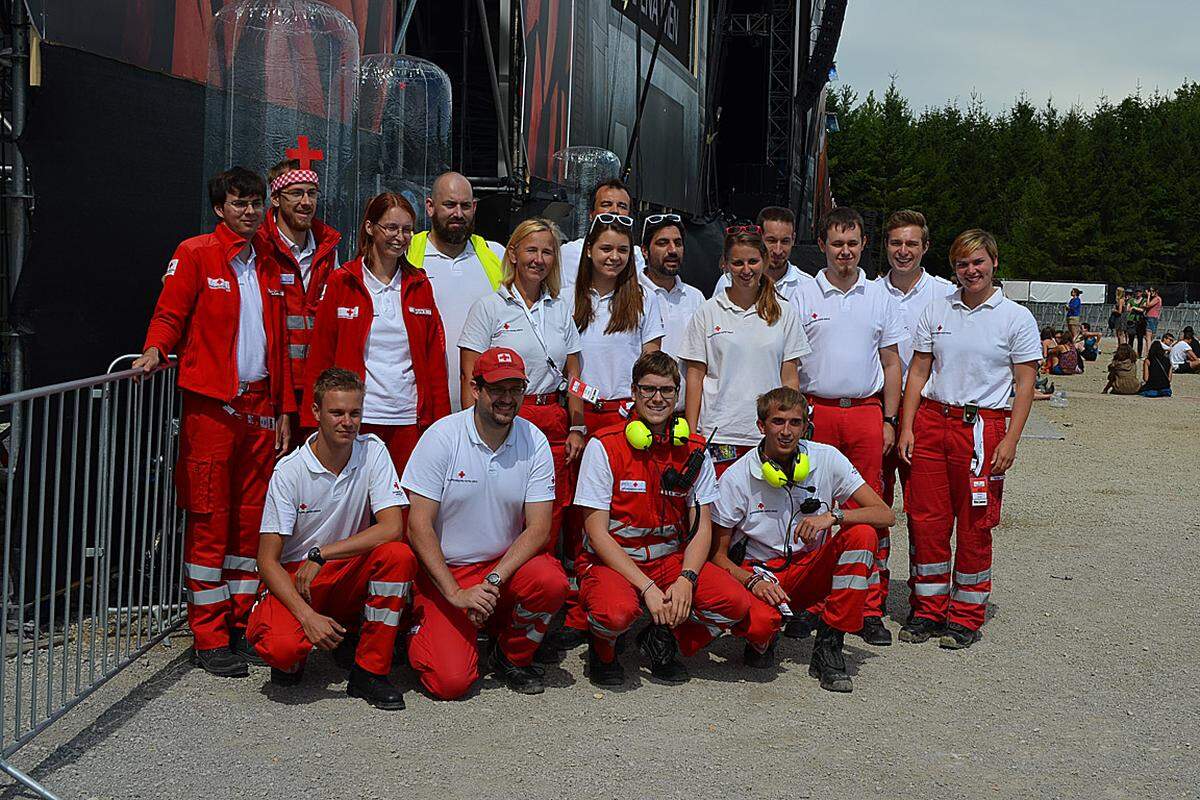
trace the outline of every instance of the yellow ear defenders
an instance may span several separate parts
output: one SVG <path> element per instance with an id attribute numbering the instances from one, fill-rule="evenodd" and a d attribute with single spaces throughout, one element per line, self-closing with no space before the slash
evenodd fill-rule
<path id="1" fill-rule="evenodd" d="M 800 484 L 808 477 L 810 470 L 810 461 L 807 453 L 802 450 L 798 450 L 791 463 L 791 475 L 770 459 L 766 459 L 760 447 L 760 455 L 762 463 L 762 478 L 769 485 L 776 488 L 780 488 Z"/>
<path id="2" fill-rule="evenodd" d="M 655 437 L 646 424 L 639 420 L 633 419 L 625 426 L 626 441 L 636 450 L 648 450 L 652 445 Z M 685 418 L 676 416 L 672 422 L 670 436 L 671 444 L 675 446 L 682 446 L 688 442 L 690 435 L 690 429 Z"/>

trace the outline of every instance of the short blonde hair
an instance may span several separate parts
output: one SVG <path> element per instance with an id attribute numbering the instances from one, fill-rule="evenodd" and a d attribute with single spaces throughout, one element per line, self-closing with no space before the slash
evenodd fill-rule
<path id="1" fill-rule="evenodd" d="M 517 246 L 526 238 L 536 233 L 549 232 L 553 242 L 553 260 L 543 281 L 543 287 L 553 297 L 557 297 L 561 288 L 560 232 L 553 222 L 543 218 L 530 218 L 519 223 L 513 232 L 507 244 L 503 263 L 502 284 L 510 289 L 515 281 L 515 254 Z"/>
<path id="2" fill-rule="evenodd" d="M 923 244 L 928 245 L 930 233 L 926 218 L 921 212 L 909 209 L 895 211 L 888 216 L 885 225 L 885 242 L 893 230 L 903 227 L 913 226 L 921 228 Z"/>
<path id="3" fill-rule="evenodd" d="M 954 268 L 958 260 L 964 259 L 977 250 L 984 249 L 994 262 L 998 260 L 998 249 L 996 241 L 993 235 L 981 229 L 969 229 L 959 234 L 955 239 L 949 251 L 949 265 Z"/>

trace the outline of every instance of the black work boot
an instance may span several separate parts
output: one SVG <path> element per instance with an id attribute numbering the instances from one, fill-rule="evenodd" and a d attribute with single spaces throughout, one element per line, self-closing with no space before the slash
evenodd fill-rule
<path id="1" fill-rule="evenodd" d="M 292 672 L 288 672 L 272 667 L 270 681 L 274 685 L 284 687 L 289 687 L 297 685 L 301 682 L 303 675 L 303 666 Z"/>
<path id="2" fill-rule="evenodd" d="M 957 623 L 949 622 L 939 641 L 939 647 L 946 649 L 964 649 L 980 639 L 979 632 L 965 627 Z"/>
<path id="3" fill-rule="evenodd" d="M 903 627 L 899 633 L 899 640 L 910 643 L 923 643 L 934 637 L 940 637 L 945 631 L 944 624 L 934 620 L 922 617 L 912 617 Z"/>
<path id="4" fill-rule="evenodd" d="M 883 624 L 881 617 L 873 616 L 868 616 L 863 618 L 862 628 L 857 633 L 866 643 L 875 646 L 890 646 L 892 642 L 892 634 Z"/>
<path id="5" fill-rule="evenodd" d="M 625 682 L 626 676 L 623 668 L 615 656 L 611 662 L 606 662 L 601 659 L 596 649 L 595 644 L 591 643 L 588 648 L 587 659 L 587 671 L 590 682 L 596 686 L 607 687 L 622 686 Z"/>
<path id="6" fill-rule="evenodd" d="M 247 677 L 249 673 L 246 661 L 232 651 L 229 646 L 202 650 L 194 649 L 192 659 L 194 664 L 198 666 L 211 675 L 222 677 Z"/>
<path id="7" fill-rule="evenodd" d="M 647 626 L 637 635 L 636 642 L 639 649 L 649 662 L 652 676 L 667 684 L 678 685 L 688 681 L 690 676 L 684 664 L 679 660 L 677 643 L 674 634 L 665 626 L 652 624 Z"/>
<path id="8" fill-rule="evenodd" d="M 545 688 L 543 675 L 541 670 L 531 665 L 522 667 L 515 665 L 509 661 L 497 643 L 494 647 L 492 657 L 493 673 L 499 678 L 511 689 L 519 693 L 533 695 L 543 693 Z"/>
<path id="9" fill-rule="evenodd" d="M 347 690 L 348 696 L 361 698 L 367 701 L 370 705 L 383 710 L 403 710 L 405 706 L 402 691 L 391 683 L 386 675 L 380 675 L 367 671 L 356 663 L 351 667 L 348 678 Z"/>
<path id="10" fill-rule="evenodd" d="M 744 665 L 754 668 L 765 669 L 773 668 L 776 664 L 775 654 L 778 637 L 772 638 L 765 651 L 760 653 L 752 644 L 747 643 L 744 649 L 743 658 Z"/>
<path id="11" fill-rule="evenodd" d="M 784 629 L 784 635 L 789 638 L 798 639 L 804 639 L 811 635 L 817 627 L 819 620 L 817 616 L 809 611 L 804 610 L 792 618 L 786 625 Z"/>
<path id="12" fill-rule="evenodd" d="M 335 662 L 340 668 L 348 670 L 352 669 L 354 665 L 356 652 L 360 637 L 359 633 L 355 632 L 347 632 L 332 653 Z"/>
<path id="13" fill-rule="evenodd" d="M 588 631 L 579 629 L 565 625 L 547 635 L 548 646 L 558 651 L 569 651 L 589 641 Z"/>
<path id="14" fill-rule="evenodd" d="M 254 666 L 266 666 L 266 662 L 261 658 L 254 648 L 247 640 L 243 630 L 236 630 L 231 633 L 229 649 L 237 656 L 243 660 L 246 664 Z"/>
<path id="15" fill-rule="evenodd" d="M 818 625 L 809 671 L 811 676 L 819 679 L 821 688 L 828 691 L 848 693 L 853 690 L 852 680 L 846 671 L 845 659 L 842 651 L 844 638 L 844 633 L 830 627 L 822 620 Z"/>

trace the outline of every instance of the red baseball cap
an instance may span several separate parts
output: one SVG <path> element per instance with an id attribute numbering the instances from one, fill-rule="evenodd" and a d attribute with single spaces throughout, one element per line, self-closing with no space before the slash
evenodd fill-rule
<path id="1" fill-rule="evenodd" d="M 480 378 L 487 383 L 493 383 L 508 379 L 517 379 L 526 380 L 525 366 L 523 360 L 518 353 L 508 348 L 500 347 L 493 347 L 480 354 L 475 363 L 473 371 L 473 378 Z"/>

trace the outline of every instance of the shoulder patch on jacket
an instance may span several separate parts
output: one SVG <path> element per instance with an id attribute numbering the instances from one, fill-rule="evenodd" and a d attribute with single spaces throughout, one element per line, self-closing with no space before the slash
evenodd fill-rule
<path id="1" fill-rule="evenodd" d="M 176 272 L 179 261 L 179 259 L 171 259 L 169 263 L 165 273 L 165 277 L 173 276 Z"/>

